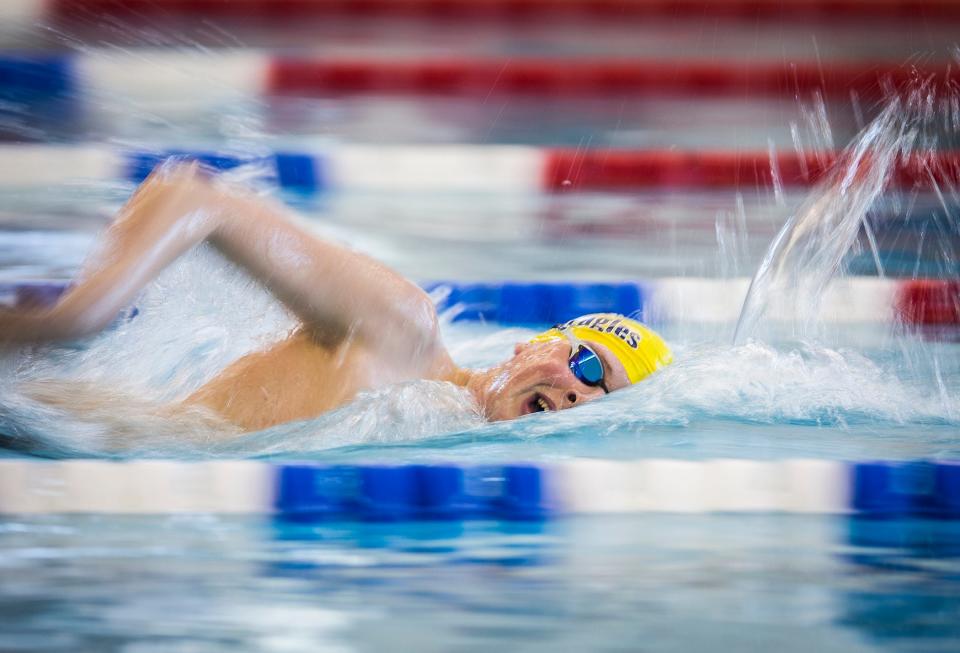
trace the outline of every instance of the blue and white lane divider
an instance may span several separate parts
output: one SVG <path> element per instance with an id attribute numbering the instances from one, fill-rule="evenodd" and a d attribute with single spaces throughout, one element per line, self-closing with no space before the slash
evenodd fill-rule
<path id="1" fill-rule="evenodd" d="M 159 164 L 171 157 L 196 160 L 222 172 L 248 165 L 259 166 L 275 175 L 277 185 L 287 191 L 308 195 L 331 191 L 358 192 L 495 192 L 522 193 L 543 191 L 550 151 L 535 147 L 490 145 L 478 146 L 383 146 L 344 144 L 274 151 L 259 154 L 190 149 L 128 149 L 95 145 L 54 146 L 38 145 L 0 145 L 0 187 L 33 187 L 76 183 L 125 181 L 138 184 Z"/>
<path id="2" fill-rule="evenodd" d="M 440 313 L 449 313 L 454 321 L 482 321 L 506 325 L 538 325 L 558 323 L 579 315 L 597 312 L 611 312 L 637 316 L 654 324 L 701 323 L 728 324 L 737 319 L 749 286 L 749 279 L 662 278 L 653 280 L 600 283 L 582 282 L 430 282 L 423 287 L 435 296 Z M 824 322 L 839 324 L 901 324 L 947 326 L 960 324 L 960 281 L 946 279 L 910 280 L 870 277 L 849 277 L 834 280 L 821 297 L 821 317 Z M 63 281 L 24 281 L 0 284 L 0 303 L 24 308 L 50 306 L 68 286 Z M 772 305 L 769 314 L 772 319 L 789 320 L 790 305 Z"/>
<path id="3" fill-rule="evenodd" d="M 960 519 L 960 462 L 876 462 L 854 463 L 820 460 L 759 461 L 728 459 L 697 461 L 649 459 L 630 462 L 582 460 L 542 465 L 523 464 L 482 466 L 434 465 L 367 466 L 268 463 L 255 461 L 180 462 L 157 460 L 107 461 L 99 460 L 47 461 L 0 459 L 0 514 L 75 513 L 154 514 L 203 513 L 244 514 L 277 514 L 287 518 L 393 520 L 436 519 L 540 519 L 568 515 L 610 513 L 798 513 Z"/>

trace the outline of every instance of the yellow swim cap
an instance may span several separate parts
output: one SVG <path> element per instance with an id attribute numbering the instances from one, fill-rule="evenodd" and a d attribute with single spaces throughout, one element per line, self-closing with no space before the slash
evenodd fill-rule
<path id="1" fill-rule="evenodd" d="M 582 316 L 550 329 L 532 338 L 530 342 L 539 342 L 565 338 L 561 329 L 569 329 L 577 339 L 603 345 L 612 352 L 623 365 L 631 383 L 636 383 L 673 361 L 672 352 L 662 338 L 652 330 L 636 321 L 615 313 L 596 313 Z"/>

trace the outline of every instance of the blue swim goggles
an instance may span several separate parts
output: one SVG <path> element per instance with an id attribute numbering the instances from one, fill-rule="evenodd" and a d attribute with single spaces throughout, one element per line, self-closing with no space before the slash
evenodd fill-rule
<path id="1" fill-rule="evenodd" d="M 605 393 L 609 394 L 609 390 L 605 384 L 604 378 L 605 374 L 604 366 L 601 358 L 589 345 L 575 336 L 570 328 L 558 325 L 554 327 L 569 341 L 571 348 L 571 354 L 568 360 L 569 367 L 576 378 L 587 386 L 594 387 L 600 387 Z"/>

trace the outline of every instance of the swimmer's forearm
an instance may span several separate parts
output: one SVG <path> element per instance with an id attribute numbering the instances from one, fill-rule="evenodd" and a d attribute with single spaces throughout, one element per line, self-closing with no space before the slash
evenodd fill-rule
<path id="1" fill-rule="evenodd" d="M 268 286 L 272 293 L 299 317 L 307 326 L 334 337 L 360 337 L 380 350 L 428 359 L 427 351 L 439 342 L 435 312 L 432 302 L 421 289 L 391 269 L 369 257 L 315 236 L 284 206 L 242 192 L 225 200 L 226 211 L 210 237 L 214 245 L 229 258 L 240 264 Z"/>
<path id="2" fill-rule="evenodd" d="M 22 314 L 5 308 L 0 309 L 0 345 L 19 344 L 24 344 L 31 341 L 29 336 L 39 324 L 39 321 L 35 315 Z"/>

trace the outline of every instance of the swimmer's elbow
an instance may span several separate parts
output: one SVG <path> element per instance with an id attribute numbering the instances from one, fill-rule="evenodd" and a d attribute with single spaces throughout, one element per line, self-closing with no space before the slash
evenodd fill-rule
<path id="1" fill-rule="evenodd" d="M 435 306 L 427 294 L 411 283 L 393 284 L 389 292 L 377 292 L 367 296 L 365 301 L 354 301 L 352 306 L 345 304 L 340 315 L 348 319 L 338 322 L 331 320 L 304 319 L 305 324 L 310 328 L 318 342 L 327 346 L 333 346 L 356 336 L 386 359 L 394 359 L 399 355 L 405 365 L 409 358 L 420 359 L 436 349 L 440 341 L 440 328 Z"/>
<path id="2" fill-rule="evenodd" d="M 424 348 L 431 348 L 437 345 L 440 341 L 440 325 L 435 305 L 427 293 L 417 287 L 416 310 L 416 323 Z"/>
<path id="3" fill-rule="evenodd" d="M 434 303 L 422 289 L 414 286 L 399 307 L 397 324 L 403 324 L 408 347 L 413 351 L 423 352 L 433 350 L 440 342 L 440 334 L 439 321 Z"/>

